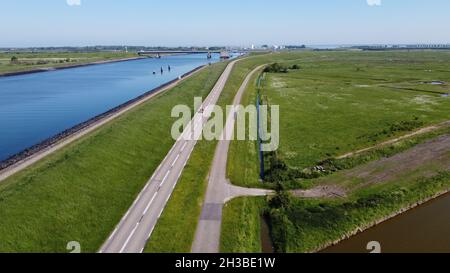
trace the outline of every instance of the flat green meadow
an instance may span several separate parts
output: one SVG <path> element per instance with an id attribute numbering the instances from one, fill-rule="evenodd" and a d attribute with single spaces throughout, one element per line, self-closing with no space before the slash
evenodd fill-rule
<path id="1" fill-rule="evenodd" d="M 261 94 L 265 103 L 280 106 L 280 146 L 276 154 L 277 162 L 287 165 L 281 172 L 298 173 L 344 154 L 373 146 L 425 127 L 450 120 L 450 98 L 444 94 L 450 93 L 450 51 L 400 51 L 366 52 L 338 51 L 332 52 L 321 51 L 316 52 L 304 52 L 300 59 L 279 62 L 283 66 L 300 65 L 300 70 L 290 70 L 286 73 L 266 73 Z M 288 195 L 277 202 L 268 202 L 263 206 L 240 200 L 229 204 L 224 213 L 233 217 L 225 217 L 223 227 L 237 227 L 231 232 L 226 230 L 222 237 L 222 250 L 238 252 L 245 248 L 252 249 L 256 242 L 232 235 L 254 230 L 258 222 L 241 223 L 237 221 L 245 216 L 235 216 L 240 212 L 244 215 L 249 211 L 268 214 L 271 221 L 271 235 L 277 252 L 299 252 L 312 251 L 367 223 L 374 221 L 446 188 L 450 182 L 444 169 L 435 167 L 436 162 L 431 162 L 429 167 L 437 172 L 431 175 L 428 168 L 420 168 L 404 175 L 403 179 L 395 178 L 380 184 L 359 187 L 360 180 L 350 180 L 338 169 L 336 173 L 316 179 L 308 179 L 287 175 L 281 180 L 261 182 L 258 178 L 259 172 L 257 146 L 254 141 L 233 141 L 230 148 L 228 171 L 229 178 L 234 184 L 247 187 L 283 188 L 287 189 L 310 188 L 319 185 L 340 185 L 349 190 L 347 197 L 341 200 L 303 199 Z M 448 134 L 448 128 L 411 139 L 337 162 L 343 169 L 352 168 L 400 153 L 439 135 Z M 255 78 L 254 85 L 249 87 L 243 99 L 244 105 L 255 104 L 257 91 Z M 266 174 L 273 163 L 266 160 Z M 436 81 L 443 84 L 430 84 Z"/>

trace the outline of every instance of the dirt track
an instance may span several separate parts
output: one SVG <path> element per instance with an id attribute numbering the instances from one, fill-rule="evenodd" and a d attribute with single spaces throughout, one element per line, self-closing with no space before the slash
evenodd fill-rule
<path id="1" fill-rule="evenodd" d="M 418 145 L 404 152 L 400 153 L 388 158 L 384 158 L 355 168 L 347 171 L 343 171 L 341 175 L 329 179 L 326 186 L 321 185 L 308 190 L 298 190 L 292 191 L 294 196 L 304 198 L 328 198 L 345 197 L 348 191 L 378 183 L 382 183 L 392 181 L 406 177 L 413 179 L 423 177 L 429 177 L 434 175 L 441 171 L 450 171 L 450 135 L 446 134 L 430 140 L 424 143 Z M 345 189 L 339 185 L 342 180 L 343 176 L 345 181 L 351 181 L 357 179 L 361 181 L 357 186 Z M 334 184 L 332 180 L 336 180 Z"/>
<path id="2" fill-rule="evenodd" d="M 349 178 L 359 178 L 365 180 L 361 187 L 369 184 L 378 183 L 399 179 L 406 175 L 410 176 L 417 170 L 422 169 L 416 175 L 417 177 L 422 176 L 431 176 L 435 174 L 440 170 L 450 170 L 450 135 L 443 135 L 416 146 L 402 153 L 361 166 L 347 172 L 345 176 Z"/>
<path id="3" fill-rule="evenodd" d="M 450 121 L 446 121 L 439 124 L 423 128 L 416 131 L 397 138 L 389 140 L 371 147 L 348 153 L 341 156 L 337 157 L 337 159 L 342 159 L 346 158 L 366 152 L 374 149 L 393 144 L 402 140 L 410 138 L 419 135 L 434 131 L 443 128 L 450 126 Z"/>

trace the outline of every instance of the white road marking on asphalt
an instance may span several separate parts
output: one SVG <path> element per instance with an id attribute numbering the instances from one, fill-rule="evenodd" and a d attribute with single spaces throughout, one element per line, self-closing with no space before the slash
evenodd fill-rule
<path id="1" fill-rule="evenodd" d="M 148 235 L 147 240 L 149 240 L 154 230 L 155 226 L 154 224 L 150 231 Z"/>
<path id="2" fill-rule="evenodd" d="M 131 238 L 134 234 L 136 232 L 137 228 L 139 225 L 139 223 L 136 224 L 136 225 L 129 236 L 128 237 L 126 241 L 119 252 L 122 253 L 126 247 L 129 242 Z"/>
<path id="3" fill-rule="evenodd" d="M 131 206 L 135 206 L 138 200 L 140 200 L 142 196 L 143 191 L 141 191 L 138 195 L 134 202 L 133 201 L 133 205 Z"/>
<path id="4" fill-rule="evenodd" d="M 160 186 L 161 188 L 163 186 L 167 178 L 170 173 L 170 170 L 168 170 L 161 183 Z"/>
<path id="5" fill-rule="evenodd" d="M 183 172 L 183 170 L 178 174 L 177 180 L 178 182 Z M 175 185 L 174 184 L 174 186 L 175 186 Z"/>
<path id="6" fill-rule="evenodd" d="M 183 152 L 185 148 L 188 143 L 186 142 L 185 142 L 181 149 L 180 153 L 182 153 Z"/>
<path id="7" fill-rule="evenodd" d="M 168 154 L 171 154 L 177 145 L 177 142 L 175 142 L 175 143 L 170 150 Z"/>
<path id="8" fill-rule="evenodd" d="M 108 239 L 109 242 L 113 237 L 114 237 L 118 230 L 117 226 L 115 229 Z"/>
<path id="9" fill-rule="evenodd" d="M 124 217 L 125 218 L 127 218 L 129 214 L 131 209 L 127 211 Z"/>
<path id="10" fill-rule="evenodd" d="M 146 208 L 143 213 L 143 215 L 147 215 L 146 214 L 148 211 L 151 205 L 156 197 L 158 193 L 157 191 L 153 196 L 151 200 L 148 204 Z"/>
<path id="11" fill-rule="evenodd" d="M 152 177 L 150 180 L 152 180 L 154 176 L 158 173 L 162 165 L 161 163 L 157 168 Z"/>
<path id="12" fill-rule="evenodd" d="M 175 167 L 174 166 L 180 157 L 180 155 L 179 153 L 173 162 L 172 161 L 171 167 Z"/>

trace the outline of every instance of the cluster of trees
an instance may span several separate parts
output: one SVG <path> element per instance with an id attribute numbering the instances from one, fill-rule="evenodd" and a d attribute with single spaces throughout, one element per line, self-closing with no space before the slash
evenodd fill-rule
<path id="1" fill-rule="evenodd" d="M 20 62 L 18 57 L 16 56 L 12 56 L 9 63 L 14 64 L 35 65 L 43 65 L 51 63 L 61 63 L 59 64 L 65 63 L 76 62 L 79 60 L 69 58 L 53 60 L 41 60 L 33 61 L 24 59 L 22 62 Z"/>
<path id="2" fill-rule="evenodd" d="M 306 45 L 289 45 L 284 48 L 288 49 L 305 49 L 306 47 Z"/>
<path id="3" fill-rule="evenodd" d="M 273 63 L 265 68 L 264 71 L 264 72 L 269 73 L 288 73 L 289 70 L 298 70 L 302 68 L 300 66 L 296 64 L 288 67 L 289 66 L 285 66 L 278 63 Z"/>
<path id="4" fill-rule="evenodd" d="M 289 167 L 282 158 L 280 158 L 277 152 L 272 152 L 270 153 L 266 153 L 265 156 L 267 164 L 267 168 L 264 173 L 264 180 L 269 183 L 275 183 L 279 186 L 283 186 L 289 184 L 289 183 L 298 179 L 313 179 L 328 175 L 338 170 L 336 167 L 329 164 L 325 164 L 325 162 L 320 162 L 318 166 L 313 167 L 302 170 Z"/>
<path id="5" fill-rule="evenodd" d="M 15 64 L 18 63 L 18 59 L 19 60 L 17 56 L 15 56 L 11 57 L 11 61 L 10 59 L 11 64 Z"/>

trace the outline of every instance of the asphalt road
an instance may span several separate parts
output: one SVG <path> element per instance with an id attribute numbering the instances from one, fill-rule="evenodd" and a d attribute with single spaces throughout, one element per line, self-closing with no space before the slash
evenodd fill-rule
<path id="1" fill-rule="evenodd" d="M 211 115 L 212 109 L 205 108 L 210 105 L 215 105 L 225 85 L 234 65 L 239 60 L 235 60 L 228 65 L 205 101 L 202 108 L 207 110 L 203 113 L 197 112 L 191 121 L 190 126 L 195 130 L 186 129 L 183 134 L 177 141 L 144 188 L 108 239 L 101 248 L 100 253 L 139 253 L 143 252 L 144 248 L 154 229 L 187 163 L 201 133 L 202 128 Z"/>
<path id="2" fill-rule="evenodd" d="M 228 115 L 224 131 L 216 148 L 215 154 L 209 177 L 207 192 L 203 206 L 200 220 L 198 224 L 192 248 L 192 253 L 219 253 L 222 219 L 222 211 L 225 203 L 234 198 L 246 196 L 265 196 L 273 193 L 272 191 L 261 189 L 254 189 L 239 187 L 232 185 L 226 176 L 228 155 L 230 142 L 229 140 L 234 131 L 236 109 L 233 109 Z M 238 106 L 245 91 L 253 75 L 264 66 L 259 66 L 248 74 L 237 93 L 233 102 L 233 106 Z"/>

